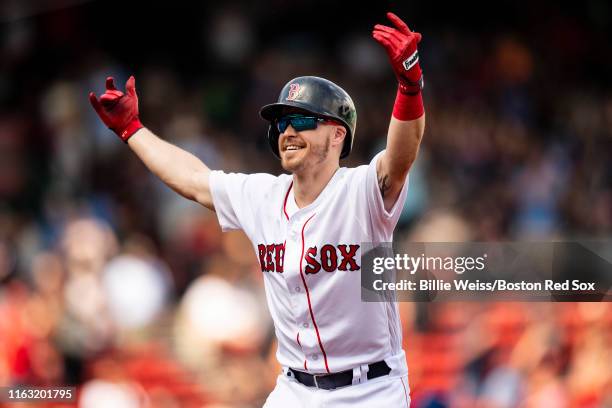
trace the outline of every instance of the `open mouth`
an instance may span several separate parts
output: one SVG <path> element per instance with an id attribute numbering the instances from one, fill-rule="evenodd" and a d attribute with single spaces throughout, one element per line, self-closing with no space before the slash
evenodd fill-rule
<path id="1" fill-rule="evenodd" d="M 293 144 L 289 144 L 289 145 L 284 146 L 283 151 L 295 151 L 300 150 L 304 148 L 304 146 L 297 145 Z"/>

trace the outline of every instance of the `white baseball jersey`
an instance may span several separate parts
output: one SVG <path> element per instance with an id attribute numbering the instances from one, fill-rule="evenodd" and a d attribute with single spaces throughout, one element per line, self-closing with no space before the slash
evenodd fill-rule
<path id="1" fill-rule="evenodd" d="M 223 230 L 243 229 L 252 242 L 264 275 L 265 290 L 278 341 L 277 359 L 282 366 L 312 373 L 331 373 L 352 369 L 361 365 L 386 360 L 392 370 L 391 375 L 405 375 L 407 371 L 402 345 L 401 325 L 397 305 L 393 302 L 361 302 L 361 246 L 363 242 L 390 242 L 406 197 L 407 180 L 394 207 L 389 211 L 385 210 L 377 181 L 376 164 L 381 152 L 369 164 L 353 168 L 339 168 L 314 202 L 301 209 L 297 207 L 293 194 L 293 177 L 289 175 L 254 174 L 250 175 L 212 171 L 210 175 L 210 188 L 219 222 Z"/>

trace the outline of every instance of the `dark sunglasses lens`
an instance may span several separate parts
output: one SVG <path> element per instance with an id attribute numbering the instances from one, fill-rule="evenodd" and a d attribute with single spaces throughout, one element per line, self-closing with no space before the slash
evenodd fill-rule
<path id="1" fill-rule="evenodd" d="M 286 132 L 285 131 L 289 124 L 289 119 L 287 118 L 282 118 L 277 120 L 277 128 L 280 133 Z"/>
<path id="2" fill-rule="evenodd" d="M 309 130 L 317 128 L 317 118 L 313 117 L 305 117 L 299 116 L 297 117 L 285 117 L 278 119 L 276 125 L 279 132 L 283 134 L 289 125 L 290 124 L 297 131 Z"/>
<path id="3" fill-rule="evenodd" d="M 294 118 L 291 120 L 291 124 L 297 132 L 298 131 L 314 129 L 316 128 L 316 119 L 312 117 L 297 117 L 299 118 Z"/>

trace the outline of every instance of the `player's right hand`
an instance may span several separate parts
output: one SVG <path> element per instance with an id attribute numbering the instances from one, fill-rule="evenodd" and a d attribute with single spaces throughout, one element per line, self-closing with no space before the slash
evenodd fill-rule
<path id="1" fill-rule="evenodd" d="M 106 91 L 98 100 L 94 92 L 90 92 L 89 97 L 91 104 L 103 122 L 121 138 L 125 142 L 138 130 L 144 127 L 139 119 L 138 100 L 135 88 L 135 78 L 131 75 L 126 84 L 126 93 L 121 92 L 115 88 L 114 80 L 111 76 L 106 79 Z"/>

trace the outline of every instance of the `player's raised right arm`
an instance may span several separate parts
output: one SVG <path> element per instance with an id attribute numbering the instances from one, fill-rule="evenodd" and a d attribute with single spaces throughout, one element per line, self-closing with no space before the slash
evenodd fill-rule
<path id="1" fill-rule="evenodd" d="M 189 199 L 197 202 L 214 211 L 209 185 L 209 179 L 210 169 L 199 159 L 190 153 L 161 139 L 146 128 L 140 128 L 128 141 L 129 146 L 151 171 L 176 192 Z"/>
<path id="2" fill-rule="evenodd" d="M 136 154 L 150 170 L 172 189 L 186 198 L 193 200 L 214 211 L 214 207 L 210 191 L 209 180 L 210 169 L 199 159 L 190 153 L 161 139 L 143 126 L 138 117 L 138 100 L 135 88 L 135 80 L 133 76 L 127 80 L 125 94 L 115 88 L 112 77 L 106 79 L 106 92 L 98 99 L 92 91 L 89 96 L 91 103 L 103 122 L 121 138 Z"/>

